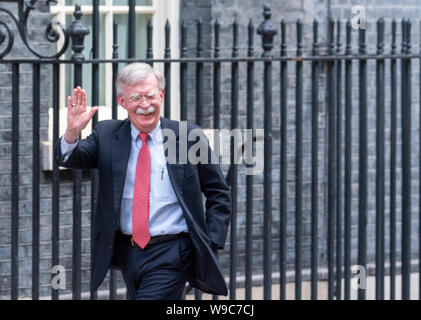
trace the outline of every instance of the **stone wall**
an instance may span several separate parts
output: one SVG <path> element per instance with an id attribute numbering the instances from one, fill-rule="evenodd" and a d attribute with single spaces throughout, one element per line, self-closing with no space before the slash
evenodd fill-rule
<path id="1" fill-rule="evenodd" d="M 403 17 L 412 19 L 412 52 L 419 52 L 419 23 L 417 13 L 421 5 L 418 1 L 403 1 L 398 4 L 394 1 L 344 1 L 340 0 L 324 1 L 238 1 L 234 0 L 216 1 L 184 1 L 182 16 L 189 28 L 188 42 L 191 56 L 195 56 L 196 40 L 196 20 L 200 18 L 204 26 L 204 54 L 212 56 L 214 36 L 213 25 L 217 19 L 221 26 L 221 56 L 231 56 L 233 43 L 232 24 L 235 19 L 239 24 L 239 56 L 247 56 L 247 26 L 251 18 L 256 29 L 262 21 L 263 4 L 268 4 L 272 11 L 271 21 L 279 28 L 274 40 L 273 56 L 280 56 L 280 21 L 284 20 L 287 25 L 288 56 L 294 56 L 296 52 L 296 22 L 299 18 L 303 24 L 303 50 L 305 55 L 310 55 L 312 46 L 312 25 L 315 18 L 319 23 L 319 49 L 322 53 L 327 51 L 327 29 L 328 13 L 336 21 L 341 22 L 341 54 L 345 52 L 345 26 L 347 19 L 352 19 L 356 14 L 351 12 L 353 5 L 364 5 L 367 15 L 367 52 L 376 53 L 377 33 L 376 21 L 383 16 L 386 25 L 385 38 L 385 53 L 390 52 L 391 38 L 391 22 L 394 17 L 398 23 L 397 44 L 400 53 L 401 34 L 400 23 Z M 310 268 L 311 183 L 311 63 L 304 62 L 303 147 L 303 269 Z M 319 261 L 321 270 L 327 267 L 327 164 L 326 63 L 321 63 L 319 90 L 319 238 Z M 293 271 L 295 260 L 295 71 L 295 63 L 288 62 L 288 111 L 287 158 L 288 166 L 287 267 Z M 376 125 L 375 102 L 375 62 L 371 59 L 368 63 L 368 142 L 368 190 L 368 263 L 373 264 L 375 257 L 375 178 L 376 171 L 375 144 Z M 280 113 L 280 87 L 279 64 L 274 62 L 272 83 L 273 87 L 272 123 L 274 138 L 273 143 L 272 198 L 273 272 L 279 271 L 279 239 L 280 191 L 279 187 Z M 358 228 L 358 62 L 353 63 L 352 168 L 352 264 L 357 264 Z M 419 130 L 418 91 L 413 88 L 412 159 L 412 210 L 413 214 L 412 235 L 412 258 L 417 257 L 418 247 L 417 239 L 418 215 L 418 171 L 419 139 L 417 135 Z M 253 243 L 253 274 L 261 274 L 263 267 L 263 176 L 256 176 L 254 180 Z M 390 194 L 390 61 L 386 61 L 386 124 L 386 174 L 385 179 L 386 263 L 388 263 L 389 244 Z M 238 275 L 244 275 L 245 265 L 245 202 L 246 198 L 244 168 L 239 169 L 239 186 L 237 240 L 238 253 L 237 258 Z M 222 87 L 221 127 L 230 128 L 231 96 L 231 65 L 225 62 L 222 66 Z M 255 89 L 254 123 L 257 128 L 263 128 L 263 63 L 255 63 Z M 212 126 L 213 100 L 212 95 L 212 65 L 205 66 L 205 93 L 202 98 L 205 102 L 205 125 Z M 239 123 L 242 128 L 246 126 L 246 63 L 240 63 Z M 399 260 L 401 248 L 401 170 L 397 169 L 397 255 Z M 195 67 L 191 64 L 189 76 L 189 93 L 188 120 L 195 121 Z M 418 61 L 412 60 L 413 75 L 412 86 L 418 88 L 420 80 L 415 71 L 420 67 Z M 401 163 L 400 110 L 398 106 L 398 167 Z M 229 268 L 229 237 L 226 250 L 220 257 L 225 269 Z M 358 52 L 358 31 L 353 29 L 352 37 L 353 53 Z M 261 56 L 261 37 L 255 34 L 255 56 Z M 398 86 L 398 105 L 400 104 L 400 90 Z M 303 279 L 309 279 L 309 273 L 305 272 Z M 342 139 L 344 139 L 344 125 L 342 121 Z M 400 68 L 398 64 L 398 82 L 400 78 Z M 342 78 L 344 74 L 344 66 L 342 62 Z M 342 199 L 342 221 L 343 225 L 343 203 Z M 337 41 L 335 25 L 335 46 Z M 345 93 L 342 88 L 342 100 Z M 342 153 L 342 171 L 344 158 Z"/>

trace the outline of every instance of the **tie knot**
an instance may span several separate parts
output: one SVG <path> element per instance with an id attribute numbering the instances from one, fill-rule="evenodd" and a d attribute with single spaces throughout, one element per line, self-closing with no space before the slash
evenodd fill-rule
<path id="1" fill-rule="evenodd" d="M 142 141 L 144 143 L 148 140 L 146 139 L 150 136 L 146 133 L 142 132 L 140 134 L 139 132 L 139 137 Z"/>

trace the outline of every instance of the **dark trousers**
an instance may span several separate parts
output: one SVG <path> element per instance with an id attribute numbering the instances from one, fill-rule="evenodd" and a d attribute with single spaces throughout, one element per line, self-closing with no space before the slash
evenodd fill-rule
<path id="1" fill-rule="evenodd" d="M 117 233 L 115 245 L 115 256 L 121 269 L 124 280 L 127 286 L 128 292 L 130 299 L 143 300 L 176 300 L 181 299 L 186 282 L 191 275 L 193 260 L 193 251 L 192 242 L 189 236 L 156 244 L 146 246 L 143 250 L 136 245 L 132 246 L 130 242 L 126 238 Z"/>

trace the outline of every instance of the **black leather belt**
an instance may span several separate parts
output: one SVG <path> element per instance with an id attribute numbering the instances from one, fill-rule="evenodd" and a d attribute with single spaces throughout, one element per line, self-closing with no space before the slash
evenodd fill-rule
<path id="1" fill-rule="evenodd" d="M 189 236 L 187 232 L 180 232 L 182 233 L 175 234 L 171 234 L 156 236 L 151 237 L 150 241 L 148 242 L 147 246 L 153 245 L 168 241 L 169 241 L 178 239 Z M 118 232 L 120 238 L 127 242 L 131 244 L 131 246 L 138 246 L 131 235 L 127 235 L 120 232 Z"/>

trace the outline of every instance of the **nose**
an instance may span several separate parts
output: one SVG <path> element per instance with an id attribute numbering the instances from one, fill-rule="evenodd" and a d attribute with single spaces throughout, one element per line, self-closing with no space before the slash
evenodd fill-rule
<path id="1" fill-rule="evenodd" d="M 149 103 L 143 96 L 138 103 L 140 107 L 144 108 L 148 108 L 149 107 Z"/>

